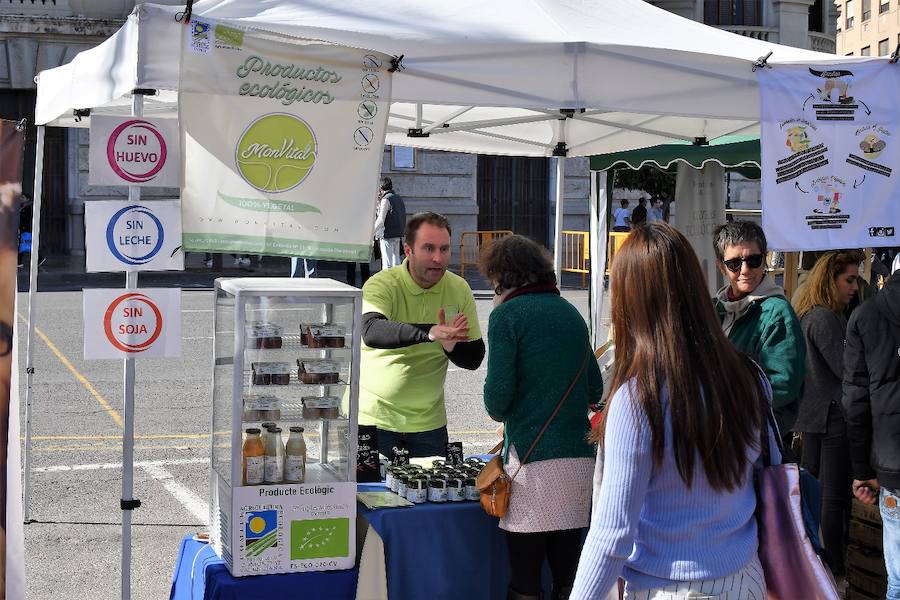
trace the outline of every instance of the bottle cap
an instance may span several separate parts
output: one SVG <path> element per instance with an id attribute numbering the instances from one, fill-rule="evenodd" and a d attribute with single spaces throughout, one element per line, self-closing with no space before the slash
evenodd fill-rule
<path id="1" fill-rule="evenodd" d="M 259 428 L 249 428 L 245 430 L 247 434 L 260 434 L 261 432 Z"/>
<path id="2" fill-rule="evenodd" d="M 300 433 L 304 432 L 304 428 L 299 426 L 293 426 L 289 428 L 289 431 L 293 433 Z"/>

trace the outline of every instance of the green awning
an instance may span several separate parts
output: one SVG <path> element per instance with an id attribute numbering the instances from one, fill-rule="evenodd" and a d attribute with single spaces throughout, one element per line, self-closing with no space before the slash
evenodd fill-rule
<path id="1" fill-rule="evenodd" d="M 637 170 L 644 166 L 649 165 L 663 169 L 667 169 L 680 161 L 699 169 L 709 162 L 715 162 L 727 168 L 752 167 L 756 174 L 755 178 L 759 178 L 760 148 L 759 136 L 721 136 L 710 141 L 708 145 L 694 145 L 689 142 L 667 144 L 634 150 L 590 156 L 590 167 L 592 171 L 603 171 L 612 168 L 629 168 Z"/>

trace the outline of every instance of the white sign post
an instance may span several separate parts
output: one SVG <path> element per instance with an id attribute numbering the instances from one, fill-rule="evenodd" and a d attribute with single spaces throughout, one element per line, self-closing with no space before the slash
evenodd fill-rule
<path id="1" fill-rule="evenodd" d="M 391 90 L 390 56 L 327 44 L 281 42 L 198 18 L 185 32 L 179 99 L 185 169 L 182 202 L 185 250 L 297 256 L 348 261 L 369 260 L 376 197 Z"/>
<path id="2" fill-rule="evenodd" d="M 175 200 L 136 203 L 125 201 L 92 201 L 85 204 L 87 272 L 165 270 L 184 270 L 184 255 L 181 249 L 181 215 L 180 202 Z"/>
<path id="3" fill-rule="evenodd" d="M 83 291 L 84 307 L 84 359 L 155 358 L 181 357 L 181 288 L 145 288 L 141 289 L 88 289 Z"/>
<path id="4" fill-rule="evenodd" d="M 178 125 L 175 119 L 155 119 L 139 117 L 114 117 L 92 116 L 90 130 L 91 142 L 89 151 L 90 185 L 113 185 L 175 187 L 180 186 L 180 171 Z"/>

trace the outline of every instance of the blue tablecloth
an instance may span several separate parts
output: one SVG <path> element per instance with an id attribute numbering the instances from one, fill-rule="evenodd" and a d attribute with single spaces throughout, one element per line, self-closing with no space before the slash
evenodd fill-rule
<path id="1" fill-rule="evenodd" d="M 510 574 L 506 543 L 503 531 L 498 528 L 498 519 L 488 516 L 477 501 L 464 503 L 421 504 L 414 507 L 372 510 L 358 502 L 359 515 L 366 519 L 383 540 L 389 598 L 393 600 L 456 600 L 460 598 L 494 600 L 505 597 Z M 359 491 L 385 490 L 384 485 L 360 485 Z M 545 589 L 549 592 L 549 570 L 545 564 Z"/>
<path id="2" fill-rule="evenodd" d="M 235 578 L 229 572 L 223 560 L 218 557 L 210 545 L 194 540 L 190 535 L 182 540 L 173 578 L 170 600 L 244 600 L 256 598 L 295 598 L 302 592 L 303 599 L 354 600 L 356 596 L 357 570 L 297 573 L 280 575 L 254 576 Z"/>

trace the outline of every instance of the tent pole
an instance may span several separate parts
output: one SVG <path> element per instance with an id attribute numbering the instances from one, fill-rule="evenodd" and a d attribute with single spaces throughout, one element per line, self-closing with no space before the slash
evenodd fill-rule
<path id="1" fill-rule="evenodd" d="M 561 286 L 562 253 L 562 240 L 563 218 L 565 165 L 566 157 L 562 156 L 556 158 L 556 196 L 555 219 L 554 252 L 554 268 L 557 281 Z"/>
<path id="2" fill-rule="evenodd" d="M 140 503 L 133 499 L 134 430 L 135 358 L 124 358 L 123 363 L 123 431 L 122 492 L 120 504 L 122 512 L 122 546 L 121 569 L 122 578 L 121 593 L 122 600 L 131 600 L 131 527 L 133 510 Z M 143 95 L 135 90 L 132 94 L 132 117 L 143 117 Z M 138 284 L 138 272 L 129 270 L 126 274 L 126 289 L 136 289 Z M 141 188 L 133 185 L 128 187 L 128 202 L 140 202 Z"/>
<path id="3" fill-rule="evenodd" d="M 32 439 L 32 411 L 34 362 L 34 332 L 36 323 L 39 251 L 40 243 L 40 217 L 41 213 L 45 126 L 39 124 L 37 131 L 32 214 L 32 236 L 29 273 L 28 312 L 26 350 L 26 387 L 25 410 L 24 495 L 24 521 L 30 522 L 31 473 L 32 461 L 31 451 Z"/>
<path id="4" fill-rule="evenodd" d="M 557 155 L 556 162 L 556 197 L 555 220 L 554 251 L 554 269 L 557 282 L 561 286 L 562 253 L 562 238 L 564 207 L 565 173 L 566 131 L 567 119 L 562 117 L 559 121 L 559 131 L 557 149 L 553 153 Z"/>
<path id="5" fill-rule="evenodd" d="M 607 335 L 601 336 L 602 326 L 602 313 L 604 297 L 604 287 L 607 253 L 608 233 L 608 215 L 606 197 L 606 193 L 608 177 L 607 171 L 591 172 L 590 219 L 590 234 L 591 278 L 590 301 L 591 335 L 594 349 L 598 348 L 605 343 Z"/>

